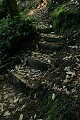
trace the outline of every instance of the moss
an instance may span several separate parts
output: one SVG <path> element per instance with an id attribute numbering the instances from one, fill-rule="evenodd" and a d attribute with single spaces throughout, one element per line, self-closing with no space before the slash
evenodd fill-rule
<path id="1" fill-rule="evenodd" d="M 54 13 L 52 15 L 52 24 L 55 31 L 55 32 L 59 33 L 63 33 L 61 34 L 65 33 L 69 33 L 76 29 L 77 26 L 80 26 L 79 23 L 80 25 L 80 13 L 77 5 L 75 4 L 66 3 L 61 5 L 56 9 L 55 9 Z"/>

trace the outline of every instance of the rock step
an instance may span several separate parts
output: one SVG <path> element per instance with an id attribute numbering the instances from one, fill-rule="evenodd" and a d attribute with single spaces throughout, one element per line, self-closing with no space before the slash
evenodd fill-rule
<path id="1" fill-rule="evenodd" d="M 48 33 L 53 32 L 53 28 L 51 27 L 47 28 L 38 28 L 38 31 L 41 33 Z"/>
<path id="2" fill-rule="evenodd" d="M 17 86 L 19 86 L 25 89 L 26 90 L 28 88 L 33 89 L 37 89 L 35 88 L 39 87 L 40 84 L 42 79 L 40 78 L 44 75 L 43 74 L 40 70 L 31 69 L 30 67 L 26 67 L 24 70 L 24 67 L 20 66 L 16 66 L 14 70 L 8 70 L 8 74 L 10 78 L 11 79 L 9 79 L 11 83 Z"/>
<path id="3" fill-rule="evenodd" d="M 26 85 L 26 81 L 23 77 L 22 79 L 21 76 L 14 70 L 8 70 L 9 80 L 9 81 L 15 85 L 20 85 L 24 86 L 24 88 L 28 87 Z"/>
<path id="4" fill-rule="evenodd" d="M 52 54 L 56 51 L 44 49 L 41 49 L 41 53 L 49 55 L 50 54 Z"/>
<path id="5" fill-rule="evenodd" d="M 35 60 L 37 60 L 50 65 L 52 60 L 53 60 L 53 54 L 47 55 L 48 54 L 44 54 L 39 51 L 35 51 L 33 52 L 32 52 L 30 57 Z"/>
<path id="6" fill-rule="evenodd" d="M 48 70 L 49 66 L 49 64 L 41 61 L 39 60 L 33 59 L 35 58 L 28 57 L 27 60 L 27 65 L 31 67 L 32 68 L 39 70 L 41 70 L 43 72 Z"/>
<path id="7" fill-rule="evenodd" d="M 44 49 L 54 51 L 58 51 L 63 49 L 63 43 L 56 42 L 54 43 L 50 43 L 43 41 L 45 42 L 39 42 L 38 46 L 42 51 L 42 49 L 46 50 Z"/>
<path id="8" fill-rule="evenodd" d="M 8 70 L 8 74 L 10 77 L 9 81 L 13 83 L 11 84 L 15 84 L 15 85 L 20 87 L 23 88 L 24 88 L 24 89 L 27 93 L 27 88 L 33 89 L 37 89 L 40 85 L 42 81 L 43 83 L 43 79 L 44 75 L 47 71 L 51 64 L 51 60 L 52 54 L 51 56 L 49 55 L 44 54 L 37 52 L 32 52 L 31 55 L 26 58 L 24 58 L 24 60 L 21 64 L 17 65 L 14 66 L 16 67 L 12 70 Z"/>
<path id="9" fill-rule="evenodd" d="M 65 38 L 63 37 L 55 37 L 55 35 L 51 37 L 45 36 L 41 36 L 41 38 L 43 41 L 50 42 L 64 42 L 65 40 Z"/>

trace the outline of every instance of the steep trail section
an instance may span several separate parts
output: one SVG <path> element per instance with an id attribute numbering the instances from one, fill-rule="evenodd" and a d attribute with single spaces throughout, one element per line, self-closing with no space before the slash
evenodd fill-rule
<path id="1" fill-rule="evenodd" d="M 30 10 L 31 11 L 27 14 L 30 16 L 34 16 L 36 19 L 38 23 L 39 28 L 46 28 L 50 27 L 50 17 L 47 6 L 48 2 L 47 4 L 47 0 L 42 0 L 44 1 L 40 3 L 37 8 Z"/>
<path id="2" fill-rule="evenodd" d="M 46 28 L 50 27 L 50 19 L 48 11 L 48 8 L 46 6 L 45 8 L 39 9 L 36 13 L 35 15 L 34 13 L 35 18 L 37 19 L 39 28 Z M 51 25 L 51 27 L 52 27 L 52 26 Z"/>
<path id="3" fill-rule="evenodd" d="M 64 40 L 62 39 L 65 39 L 61 36 L 55 37 L 55 35 L 52 36 L 53 41 L 51 42 L 45 39 L 45 35 L 41 34 L 41 35 L 38 45 L 35 50 L 34 52 L 33 50 L 29 56 L 28 55 L 26 59 L 25 56 L 23 61 L 20 65 L 16 65 L 14 69 L 13 70 L 9 70 L 8 72 L 12 79 L 13 84 L 15 80 L 15 83 L 20 83 L 24 84 L 25 87 L 29 87 L 35 89 L 39 87 L 41 83 L 42 84 L 44 81 L 45 75 L 49 68 L 54 65 L 55 58 L 54 56 L 55 52 L 63 50 L 64 46 Z M 48 37 L 48 39 L 51 39 L 51 37 Z M 46 82 L 46 79 L 45 80 Z"/>
<path id="4" fill-rule="evenodd" d="M 48 54 L 42 51 L 42 47 L 40 45 L 40 49 L 39 47 L 34 51 L 32 51 L 30 55 L 27 56 L 25 55 L 24 59 L 20 60 L 23 62 L 19 65 L 15 64 L 15 68 L 9 70 L 9 77 L 10 75 L 9 81 L 11 81 L 13 85 L 14 85 L 20 88 L 24 89 L 25 94 L 29 94 L 28 97 L 25 97 L 26 102 L 19 102 L 21 98 L 20 97 L 17 99 L 13 98 L 13 104 L 16 100 L 18 107 L 14 103 L 15 110 L 11 110 L 13 109 L 13 106 L 10 106 L 11 112 L 8 109 L 0 112 L 1 114 L 1 119 L 3 114 L 3 120 L 6 118 L 7 120 L 8 118 L 15 119 L 13 118 L 19 119 L 20 115 L 23 115 L 23 119 L 27 119 L 29 120 L 31 118 L 40 119 L 44 119 L 44 112 L 41 113 L 41 109 L 45 109 L 42 102 L 41 102 L 44 97 L 45 97 L 46 100 L 46 94 L 49 95 L 48 90 L 50 91 L 50 95 L 52 95 L 52 93 L 54 93 L 56 98 L 59 96 L 64 97 L 66 96 L 68 100 L 69 98 L 74 100 L 79 98 L 80 92 L 80 78 L 79 80 L 80 72 L 80 49 L 76 46 L 67 46 L 67 48 L 64 47 L 66 47 L 64 43 L 65 40 L 64 37 L 60 36 L 56 37 L 58 35 L 53 35 L 53 41 L 48 39 L 47 41 L 49 44 L 49 48 L 50 46 L 50 44 L 58 43 L 63 44 L 63 48 L 64 49 L 60 50 L 57 51 L 53 49 L 52 51 L 53 52 Z M 39 40 L 43 45 L 43 40 L 46 44 L 46 39 L 44 39 L 43 38 L 44 35 L 44 38 L 46 33 L 43 33 L 41 39 Z M 4 98 L 3 104 L 5 105 L 5 100 Z M 8 104 L 6 101 L 6 106 L 11 104 Z M 10 98 L 7 98 L 7 102 L 9 99 Z M 22 99 L 24 98 L 22 95 Z M 49 105 L 48 103 L 47 107 Z M 28 113 L 28 115 L 25 114 Z M 19 106 L 20 104 L 20 108 Z"/>
<path id="5" fill-rule="evenodd" d="M 23 114 L 23 119 L 27 118 L 28 120 L 31 118 L 40 119 L 44 119 L 45 113 L 42 111 L 40 110 L 45 109 L 42 103 L 43 98 L 46 99 L 46 94 L 49 95 L 48 90 L 50 91 L 50 95 L 54 94 L 55 96 L 54 100 L 55 99 L 58 97 L 60 97 L 64 99 L 66 98 L 69 99 L 69 98 L 74 100 L 78 98 L 80 94 L 79 89 L 80 91 L 80 82 L 79 78 L 80 72 L 79 67 L 80 69 L 80 50 L 78 45 L 78 47 L 74 46 L 67 46 L 67 42 L 65 37 L 64 36 L 56 35 L 50 31 L 50 33 L 46 32 L 41 33 L 40 36 L 39 42 L 35 50 L 32 51 L 28 56 L 24 55 L 24 58 L 20 61 L 22 61 L 21 64 L 17 65 L 17 63 L 14 68 L 8 70 L 9 80 L 12 84 L 18 86 L 23 89 L 24 88 L 25 95 L 29 93 L 30 99 L 28 99 L 30 103 L 28 103 L 27 102 L 28 107 L 25 107 L 26 110 L 28 114 L 28 116 L 26 116 L 25 111 L 24 109 L 21 113 Z M 57 49 L 56 51 L 57 46 L 61 47 L 63 49 Z M 40 32 L 43 31 L 41 28 Z M 15 117 L 17 114 L 18 113 L 15 113 Z M 52 37 L 49 35 L 52 34 Z M 48 107 L 49 105 L 50 104 L 46 105 Z M 46 29 L 43 30 L 46 31 Z M 44 37 L 48 36 L 47 37 L 47 38 Z M 13 113 L 12 117 L 14 115 Z M 10 117 L 9 115 L 8 118 Z M 26 103 L 25 104 L 22 105 L 25 105 Z M 29 106 L 30 104 L 30 108 Z"/>

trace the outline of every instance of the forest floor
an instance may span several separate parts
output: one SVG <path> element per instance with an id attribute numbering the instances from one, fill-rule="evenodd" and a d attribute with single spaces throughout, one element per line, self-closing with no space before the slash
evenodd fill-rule
<path id="1" fill-rule="evenodd" d="M 0 119 L 3 120 L 15 120 L 13 119 L 20 120 L 44 120 L 47 116 L 47 111 L 52 105 L 52 104 L 57 98 L 67 102 L 70 102 L 71 115 L 73 115 L 73 118 L 67 118 L 63 119 L 72 120 L 79 120 L 80 116 L 80 46 L 79 42 L 80 36 L 79 32 L 75 32 L 72 36 L 73 37 L 66 38 L 65 42 L 58 43 L 64 48 L 62 50 L 48 51 L 47 52 L 42 49 L 40 51 L 39 47 L 33 50 L 29 50 L 28 52 L 24 51 L 24 50 L 16 55 L 15 54 L 16 58 L 18 56 L 22 62 L 21 64 L 17 65 L 17 64 L 13 67 L 13 71 L 19 71 L 19 72 L 24 70 L 27 72 L 23 74 L 23 76 L 27 75 L 26 77 L 31 80 L 32 83 L 28 83 L 31 88 L 33 83 L 35 84 L 34 87 L 38 84 L 38 87 L 34 90 L 35 89 L 30 89 L 30 87 L 26 89 L 26 95 L 25 93 L 25 89 L 24 91 L 18 86 L 15 87 L 10 83 L 7 81 L 10 79 L 8 75 L 7 74 L 0 76 Z M 50 14 L 52 13 L 48 13 L 48 8 L 44 5 L 46 4 L 42 3 L 36 9 L 32 10 L 27 14 L 35 16 L 38 21 L 39 24 L 38 24 L 41 29 L 44 28 L 48 28 L 52 27 L 50 24 Z M 50 65 L 50 66 L 46 72 L 33 69 L 32 70 L 29 66 L 25 68 L 26 62 L 27 57 L 31 57 L 29 58 L 34 59 L 40 60 L 45 63 Z M 41 33 L 40 35 L 43 37 L 47 37 L 52 38 L 56 37 L 57 38 L 63 37 L 64 36 L 55 35 L 54 32 L 50 32 L 52 33 Z M 37 79 L 35 78 L 39 79 L 39 82 L 33 82 L 32 78 Z M 40 45 L 48 42 L 42 41 L 41 41 Z M 49 45 L 53 43 L 48 43 Z M 48 52 L 53 52 L 51 53 L 46 53 Z M 73 43 L 72 41 L 74 41 L 74 45 Z"/>

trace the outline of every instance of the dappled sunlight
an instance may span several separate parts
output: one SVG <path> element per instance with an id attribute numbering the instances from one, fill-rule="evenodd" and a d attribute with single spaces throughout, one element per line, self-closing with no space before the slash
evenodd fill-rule
<path id="1" fill-rule="evenodd" d="M 28 14 L 30 16 L 34 15 L 39 9 L 42 9 L 46 7 L 48 3 L 47 0 L 42 0 L 44 1 L 40 3 L 37 8 L 33 9 L 32 8 Z"/>
<path id="2" fill-rule="evenodd" d="M 40 9 L 46 7 L 48 3 L 47 0 L 43 0 L 43 2 L 39 4 L 38 8 L 37 6 L 38 10 L 40 7 Z"/>
<path id="3" fill-rule="evenodd" d="M 34 9 L 30 10 L 31 11 L 27 14 L 30 16 L 32 16 L 37 10 L 38 9 Z"/>

